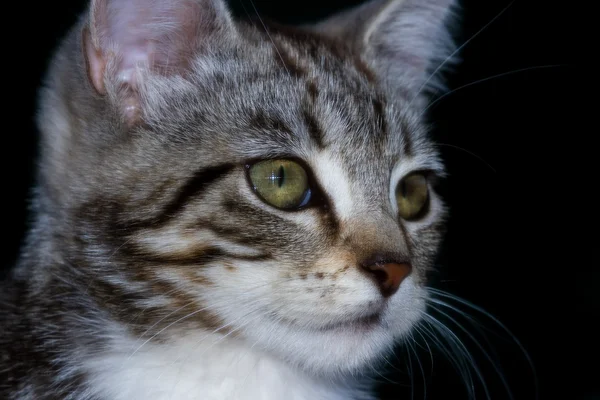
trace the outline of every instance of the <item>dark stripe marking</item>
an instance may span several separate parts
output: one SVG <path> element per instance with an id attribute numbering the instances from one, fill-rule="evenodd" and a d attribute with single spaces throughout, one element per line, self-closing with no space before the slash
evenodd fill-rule
<path id="1" fill-rule="evenodd" d="M 314 78 L 307 80 L 307 93 L 308 91 L 310 101 L 314 104 L 318 98 L 319 94 L 318 88 L 316 82 Z"/>
<path id="2" fill-rule="evenodd" d="M 180 189 L 177 194 L 163 209 L 156 222 L 158 224 L 163 224 L 179 214 L 185 207 L 190 199 L 198 195 L 214 182 L 228 173 L 236 166 L 232 164 L 223 164 L 221 165 L 202 169 L 194 174 Z"/>
<path id="3" fill-rule="evenodd" d="M 185 253 L 162 254 L 158 254 L 139 247 L 134 244 L 126 244 L 119 252 L 123 255 L 132 257 L 135 262 L 156 265 L 167 265 L 184 266 L 188 265 L 197 266 L 201 266 L 211 262 L 229 259 L 248 261 L 257 261 L 266 260 L 271 258 L 270 254 L 247 255 L 227 253 L 221 249 L 214 247 L 208 247 L 193 249 Z"/>
<path id="4" fill-rule="evenodd" d="M 387 137 L 388 133 L 388 129 L 385 114 L 384 107 L 384 103 L 379 99 L 374 98 L 372 101 L 373 105 L 376 123 L 383 137 Z"/>
<path id="5" fill-rule="evenodd" d="M 401 133 L 403 140 L 403 151 L 404 155 L 408 156 L 412 156 L 413 149 L 413 144 L 412 139 L 410 135 L 410 129 L 407 123 L 403 120 L 401 123 Z"/>
<path id="6" fill-rule="evenodd" d="M 258 110 L 255 115 L 254 114 L 250 120 L 250 126 L 256 129 L 261 131 L 266 130 L 270 132 L 276 131 L 281 132 L 287 133 L 291 135 L 292 131 L 284 122 L 276 117 L 267 114 L 262 110 Z"/>
<path id="7" fill-rule="evenodd" d="M 322 149 L 326 147 L 324 140 L 324 135 L 320 127 L 318 122 L 310 112 L 304 109 L 303 115 L 308 131 L 310 137 L 316 144 L 319 149 Z"/>
<path id="8" fill-rule="evenodd" d="M 275 40 L 271 39 L 271 43 L 272 42 L 276 60 L 283 65 L 284 68 L 292 75 L 298 77 L 303 77 L 307 75 L 307 71 L 289 54 L 284 51 L 282 46 L 277 44 Z"/>

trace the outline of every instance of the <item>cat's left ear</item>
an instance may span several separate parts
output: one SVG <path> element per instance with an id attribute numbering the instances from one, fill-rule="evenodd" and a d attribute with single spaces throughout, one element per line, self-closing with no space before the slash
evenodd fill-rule
<path id="1" fill-rule="evenodd" d="M 236 30 L 223 0 L 92 0 L 88 22 L 83 31 L 83 50 L 85 55 L 88 78 L 95 91 L 103 96 L 109 92 L 116 94 L 117 107 L 121 110 L 123 116 L 131 125 L 139 118 L 141 80 L 149 74 L 156 73 L 165 75 L 186 73 L 194 59 L 204 49 L 221 45 L 236 35 Z"/>
<path id="2" fill-rule="evenodd" d="M 315 25 L 311 28 L 335 40 L 342 41 L 348 45 L 372 67 L 385 86 L 407 91 L 414 96 L 418 96 L 424 88 L 431 87 L 440 82 L 429 77 L 432 70 L 442 63 L 447 65 L 456 60 L 451 57 L 454 48 L 449 31 L 455 0 L 372 0 L 333 16 Z"/>

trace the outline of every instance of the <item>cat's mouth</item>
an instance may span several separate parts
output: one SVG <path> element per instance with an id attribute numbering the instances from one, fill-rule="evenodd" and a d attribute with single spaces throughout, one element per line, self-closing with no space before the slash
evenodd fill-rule
<path id="1" fill-rule="evenodd" d="M 348 329 L 369 330 L 374 328 L 380 325 L 382 321 L 382 311 L 378 311 L 368 315 L 358 318 L 345 321 L 338 322 L 327 324 L 323 326 L 318 330 L 323 331 L 327 331 L 344 329 Z"/>
<path id="2" fill-rule="evenodd" d="M 385 307 L 381 307 L 365 315 L 359 317 L 342 320 L 337 320 L 333 322 L 317 323 L 314 320 L 311 328 L 310 329 L 322 332 L 339 331 L 343 330 L 368 331 L 372 330 L 382 325 Z M 306 329 L 306 324 L 300 324 L 298 320 L 286 318 L 278 315 L 272 314 L 273 319 L 279 322 L 284 322 L 291 325 L 301 326 Z"/>

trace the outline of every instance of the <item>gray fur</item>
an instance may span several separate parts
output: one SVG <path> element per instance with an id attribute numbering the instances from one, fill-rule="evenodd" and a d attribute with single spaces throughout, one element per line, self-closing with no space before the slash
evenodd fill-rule
<path id="1" fill-rule="evenodd" d="M 404 159 L 421 159 L 433 174 L 443 176 L 443 169 L 422 121 L 422 89 L 433 62 L 449 55 L 444 24 L 450 0 L 372 2 L 359 11 L 297 32 L 273 26 L 268 33 L 247 22 L 232 21 L 218 0 L 197 0 L 204 7 L 214 7 L 218 28 L 201 19 L 204 28 L 193 32 L 197 39 L 178 55 L 176 68 L 153 68 L 140 72 L 135 88 L 125 87 L 117 79 L 118 60 L 107 66 L 106 93 L 95 91 L 88 77 L 81 37 L 85 27 L 91 27 L 88 14 L 75 26 L 58 51 L 41 92 L 39 120 L 42 137 L 38 179 L 32 210 L 35 220 L 12 278 L 3 289 L 0 342 L 0 397 L 16 399 L 98 399 L 82 367 L 87 359 L 103 353 L 116 325 L 135 336 L 149 329 L 154 334 L 190 311 L 173 312 L 190 298 L 189 293 L 169 292 L 174 287 L 156 272 L 160 270 L 199 279 L 195 288 L 217 298 L 223 285 L 203 272 L 240 260 L 256 263 L 254 268 L 276 262 L 286 278 L 309 274 L 317 260 L 340 246 L 352 249 L 357 261 L 382 252 L 409 257 L 418 281 L 423 286 L 442 233 L 443 206 L 436 218 L 410 232 L 398 220 L 389 199 L 391 170 Z M 243 166 L 251 160 L 274 157 L 291 157 L 306 160 L 319 151 L 328 151 L 343 168 L 359 203 L 354 220 L 341 220 L 334 203 L 328 210 L 307 210 L 318 223 L 307 226 L 291 221 L 286 214 L 259 204 L 247 188 Z M 143 242 L 167 228 L 187 234 L 206 229 L 240 247 L 222 248 L 213 242 L 177 250 L 174 246 L 157 255 Z M 224 317 L 216 310 L 209 310 L 176 325 L 177 332 L 220 327 Z M 141 114 L 130 120 L 123 112 L 123 103 L 134 90 Z M 336 373 L 346 374 L 370 368 L 338 367 Z M 290 362 L 310 371 L 311 367 L 290 357 Z M 169 340 L 169 330 L 155 340 Z M 208 183 L 193 181 L 199 173 Z M 372 32 L 367 42 L 359 35 Z M 165 298 L 149 306 L 147 300 Z M 100 35 L 94 41 L 102 47 Z"/>

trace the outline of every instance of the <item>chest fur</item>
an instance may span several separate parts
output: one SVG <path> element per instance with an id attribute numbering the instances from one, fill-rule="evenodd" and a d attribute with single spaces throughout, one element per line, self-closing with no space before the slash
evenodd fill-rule
<path id="1" fill-rule="evenodd" d="M 316 399 L 329 400 L 371 399 L 349 382 L 334 382 L 309 376 L 302 372 L 238 342 L 224 341 L 217 337 L 209 337 L 201 334 L 196 337 L 189 337 L 167 344 L 144 344 L 131 340 L 115 341 L 113 350 L 89 360 L 85 364 L 93 391 L 101 398 L 120 400 L 154 399 L 209 400 L 274 400 L 279 399 L 302 400 Z"/>

